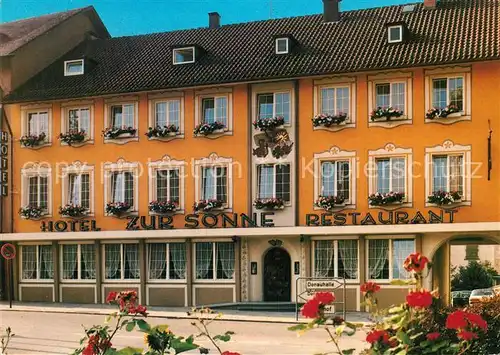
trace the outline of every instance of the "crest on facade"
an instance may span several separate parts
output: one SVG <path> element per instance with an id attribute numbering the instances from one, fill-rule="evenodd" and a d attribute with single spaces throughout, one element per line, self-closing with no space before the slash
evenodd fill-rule
<path id="1" fill-rule="evenodd" d="M 254 138 L 257 148 L 253 149 L 253 155 L 263 159 L 269 155 L 269 149 L 271 152 L 271 154 L 274 158 L 279 159 L 285 157 L 291 153 L 293 146 L 293 142 L 291 142 L 289 134 L 286 129 L 277 129 L 279 130 L 268 131 L 260 133 L 255 135 Z"/>

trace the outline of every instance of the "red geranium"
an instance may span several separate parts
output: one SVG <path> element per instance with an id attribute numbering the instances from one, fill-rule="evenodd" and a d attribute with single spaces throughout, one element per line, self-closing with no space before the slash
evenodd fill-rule
<path id="1" fill-rule="evenodd" d="M 301 312 L 304 317 L 309 318 L 314 318 L 318 317 L 320 309 L 319 310 L 320 304 L 320 303 L 317 299 L 313 298 L 314 299 L 309 300 L 302 308 Z"/>
<path id="2" fill-rule="evenodd" d="M 361 286 L 361 292 L 369 294 L 370 293 L 375 293 L 379 291 L 381 287 L 377 284 L 374 282 L 367 282 L 362 285 Z"/>
<path id="3" fill-rule="evenodd" d="M 428 291 L 413 291 L 415 292 L 410 292 L 406 297 L 407 302 L 410 307 L 419 308 L 426 308 L 432 305 L 433 299 L 432 294 Z"/>
<path id="4" fill-rule="evenodd" d="M 106 303 L 110 303 L 115 301 L 117 296 L 117 292 L 113 291 L 111 293 L 110 291 L 106 299 Z"/>
<path id="5" fill-rule="evenodd" d="M 472 326 L 476 326 L 485 331 L 487 330 L 487 323 L 480 315 L 473 313 L 465 312 L 464 315 L 465 317 L 469 322 Z"/>
<path id="6" fill-rule="evenodd" d="M 470 331 L 462 330 L 457 333 L 458 338 L 468 341 L 479 338 L 477 337 L 479 336 L 475 333 Z"/>
<path id="7" fill-rule="evenodd" d="M 426 335 L 427 340 L 431 341 L 435 341 L 436 340 L 440 337 L 440 333 L 438 332 L 433 332 Z"/>
<path id="8" fill-rule="evenodd" d="M 325 305 L 331 304 L 331 303 L 335 301 L 335 296 L 333 293 L 329 292 L 317 292 L 314 297 L 320 304 Z"/>
<path id="9" fill-rule="evenodd" d="M 380 341 L 381 342 L 385 344 L 389 344 L 390 343 L 389 338 L 389 334 L 384 330 L 372 330 L 371 332 L 367 334 L 366 341 L 371 344 L 373 344 Z"/>
<path id="10" fill-rule="evenodd" d="M 465 312 L 460 310 L 458 310 L 448 315 L 446 322 L 446 328 L 449 329 L 457 329 L 455 330 L 461 329 L 467 327 L 467 321 L 465 318 Z"/>
<path id="11" fill-rule="evenodd" d="M 413 271 L 418 272 L 422 272 L 429 261 L 427 257 L 423 256 L 419 253 L 411 253 L 406 259 L 404 263 L 404 268 L 409 272 Z"/>

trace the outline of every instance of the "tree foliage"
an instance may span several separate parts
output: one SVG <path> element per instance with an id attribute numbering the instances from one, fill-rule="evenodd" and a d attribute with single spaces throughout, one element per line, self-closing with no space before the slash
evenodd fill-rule
<path id="1" fill-rule="evenodd" d="M 453 275 L 451 283 L 452 290 L 470 290 L 488 288 L 494 286 L 494 281 L 493 277 L 497 274 L 496 270 L 492 268 L 490 263 L 482 263 L 475 261 L 469 261 L 468 265 L 459 267 Z"/>

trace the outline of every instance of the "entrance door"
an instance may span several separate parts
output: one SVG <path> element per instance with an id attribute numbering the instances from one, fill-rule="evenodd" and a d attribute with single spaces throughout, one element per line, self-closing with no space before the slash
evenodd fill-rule
<path id="1" fill-rule="evenodd" d="M 291 302 L 291 260 L 290 256 L 286 250 L 281 248 L 271 248 L 266 254 L 264 260 L 264 301 L 269 302 Z"/>

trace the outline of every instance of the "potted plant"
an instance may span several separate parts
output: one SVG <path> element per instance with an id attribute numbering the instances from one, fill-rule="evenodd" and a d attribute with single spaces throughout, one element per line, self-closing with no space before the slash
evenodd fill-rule
<path id="1" fill-rule="evenodd" d="M 261 131 L 268 131 L 273 130 L 280 126 L 284 125 L 285 121 L 284 117 L 280 116 L 276 116 L 278 117 L 264 118 L 260 118 L 254 121 L 253 125 L 255 129 L 259 129 Z"/>
<path id="2" fill-rule="evenodd" d="M 254 201 L 254 205 L 257 209 L 272 210 L 276 210 L 283 209 L 284 207 L 284 203 L 283 199 L 279 198 L 256 198 Z"/>
<path id="3" fill-rule="evenodd" d="M 60 133 L 59 138 L 60 141 L 67 144 L 71 146 L 72 144 L 77 143 L 82 143 L 86 138 L 86 132 L 83 130 L 78 131 L 76 130 L 70 130 L 66 133 Z"/>
<path id="4" fill-rule="evenodd" d="M 344 205 L 345 199 L 343 196 L 322 196 L 320 195 L 316 201 L 315 206 L 323 209 L 328 211 L 333 209 L 338 206 Z"/>
<path id="5" fill-rule="evenodd" d="M 81 217 L 86 215 L 88 211 L 88 209 L 82 206 L 78 205 L 71 204 L 67 204 L 67 205 L 59 207 L 59 214 L 66 217 Z"/>
<path id="6" fill-rule="evenodd" d="M 177 211 L 177 210 L 179 206 L 178 201 L 169 200 L 165 201 L 160 201 L 154 200 L 156 201 L 151 201 L 149 204 L 149 211 L 156 213 L 161 214 L 169 213 Z"/>
<path id="7" fill-rule="evenodd" d="M 435 107 L 427 111 L 426 116 L 427 119 L 444 118 L 445 118 L 452 114 L 460 112 L 460 109 L 455 105 L 449 104 L 451 105 L 449 105 L 442 109 L 436 108 Z"/>
<path id="8" fill-rule="evenodd" d="M 455 203 L 461 202 L 462 197 L 460 193 L 456 191 L 449 192 L 438 190 L 440 191 L 435 191 L 429 196 L 428 197 L 427 202 L 433 204 L 439 205 L 440 206 L 445 205 L 449 205 Z"/>
<path id="9" fill-rule="evenodd" d="M 29 205 L 21 208 L 20 207 L 19 214 L 23 219 L 35 219 L 40 218 L 43 214 L 43 209 L 40 207 L 33 205 Z"/>
<path id="10" fill-rule="evenodd" d="M 201 123 L 195 127 L 193 131 L 194 135 L 200 135 L 207 136 L 211 134 L 221 132 L 226 128 L 224 124 L 221 122 L 215 121 L 217 122 L 209 123 Z"/>
<path id="11" fill-rule="evenodd" d="M 395 118 L 399 117 L 403 115 L 403 113 L 401 110 L 391 107 L 384 108 L 380 107 L 378 107 L 372 111 L 370 115 L 371 120 L 373 121 L 377 120 L 384 119 L 388 121 L 392 119 L 391 118 L 395 117 Z"/>
<path id="12" fill-rule="evenodd" d="M 115 139 L 131 137 L 135 135 L 137 131 L 137 129 L 129 126 L 124 126 L 120 127 L 111 127 L 104 130 L 103 131 L 103 137 L 106 139 Z"/>
<path id="13" fill-rule="evenodd" d="M 131 206 L 129 203 L 125 202 L 108 202 L 105 209 L 106 214 L 118 216 L 130 210 Z"/>
<path id="14" fill-rule="evenodd" d="M 339 113 L 335 115 L 327 114 L 321 114 L 317 115 L 312 118 L 313 127 L 323 126 L 324 127 L 329 127 L 335 124 L 335 125 L 339 125 L 347 121 L 347 114 L 345 113 L 339 112 Z"/>
<path id="15" fill-rule="evenodd" d="M 166 125 L 162 127 L 160 126 L 153 127 L 149 127 L 147 132 L 144 134 L 149 138 L 162 138 L 174 136 L 178 134 L 179 134 L 179 127 L 176 126 L 172 124 L 173 125 Z"/>
<path id="16" fill-rule="evenodd" d="M 38 135 L 26 135 L 21 137 L 20 140 L 21 145 L 25 147 L 35 147 L 40 145 L 45 142 L 46 137 L 46 133 L 43 132 Z"/>
<path id="17" fill-rule="evenodd" d="M 405 194 L 400 192 L 391 192 L 393 191 L 386 193 L 380 193 L 378 192 L 374 194 L 369 195 L 368 199 L 369 201 L 369 205 L 372 206 L 380 206 L 393 204 L 402 203 L 405 197 Z"/>
<path id="18" fill-rule="evenodd" d="M 201 200 L 197 202 L 194 203 L 193 208 L 195 212 L 208 212 L 213 210 L 222 208 L 224 204 L 224 201 L 219 200 L 215 199 L 210 199 L 208 200 Z"/>

